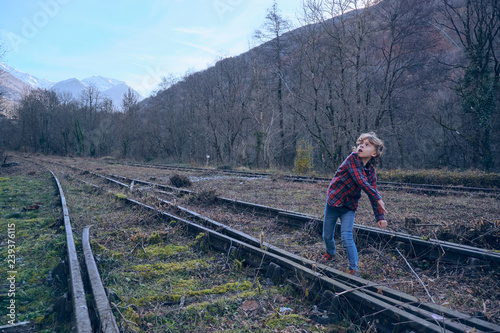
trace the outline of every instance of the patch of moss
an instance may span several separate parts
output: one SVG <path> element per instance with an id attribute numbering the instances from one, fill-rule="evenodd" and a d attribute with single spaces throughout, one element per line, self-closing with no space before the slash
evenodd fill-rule
<path id="1" fill-rule="evenodd" d="M 204 233 L 199 233 L 196 237 L 193 243 L 193 246 L 197 246 L 204 250 L 208 248 L 208 241 L 207 237 L 209 237 Z"/>
<path id="2" fill-rule="evenodd" d="M 115 193 L 115 198 L 119 200 L 123 200 L 127 199 L 127 196 L 125 194 L 121 193 Z"/>
<path id="3" fill-rule="evenodd" d="M 256 297 L 258 294 L 255 290 L 251 289 L 244 291 L 235 295 L 231 295 L 228 297 L 224 297 L 224 299 L 219 299 L 214 302 L 235 302 L 239 304 L 243 301 L 242 300 Z M 197 311 L 199 311 L 207 308 L 210 305 L 215 303 L 213 302 L 202 302 L 198 303 L 194 303 L 187 306 L 186 305 L 186 309 L 193 309 Z"/>
<path id="4" fill-rule="evenodd" d="M 140 298 L 136 300 L 136 304 L 140 306 L 144 306 L 149 303 L 168 303 L 173 304 L 180 302 L 182 296 L 189 297 L 193 297 L 205 295 L 220 294 L 224 294 L 235 291 L 242 291 L 250 289 L 252 287 L 252 283 L 249 281 L 245 281 L 241 282 L 233 282 L 207 289 L 193 291 L 189 291 L 182 295 L 178 294 L 168 294 L 149 296 Z"/>
<path id="5" fill-rule="evenodd" d="M 199 260 L 189 260 L 191 261 L 179 262 L 167 263 L 147 264 L 132 266 L 130 269 L 136 274 L 148 279 L 152 278 L 166 275 L 168 273 L 174 272 L 182 270 L 189 271 L 197 269 L 207 268 L 209 263 Z"/>
<path id="6" fill-rule="evenodd" d="M 214 294 L 223 294 L 234 291 L 241 291 L 248 290 L 252 288 L 252 284 L 251 281 L 245 281 L 241 282 L 232 282 L 222 285 L 217 286 L 209 289 L 207 289 L 196 291 L 188 292 L 189 296 L 196 296 Z"/>
<path id="7" fill-rule="evenodd" d="M 168 234 L 162 231 L 154 231 L 149 237 L 147 241 L 148 243 L 152 245 L 161 243 L 166 239 L 167 235 Z"/>
<path id="8" fill-rule="evenodd" d="M 142 258 L 149 257 L 153 256 L 158 258 L 164 260 L 173 255 L 176 254 L 188 251 L 189 250 L 189 246 L 167 245 L 156 244 L 150 245 L 145 247 L 145 252 L 143 251 L 138 252 L 138 257 Z"/>
<path id="9" fill-rule="evenodd" d="M 94 256 L 103 256 L 110 257 L 114 259 L 124 259 L 125 255 L 121 252 L 113 250 L 111 250 L 102 245 L 98 243 L 94 240 L 90 240 L 91 248 L 92 248 L 92 252 Z"/>
<path id="10" fill-rule="evenodd" d="M 137 313 L 133 308 L 129 306 L 123 311 L 122 312 L 123 315 L 127 320 L 135 323 L 138 324 L 140 323 L 140 317 Z"/>
<path id="11" fill-rule="evenodd" d="M 280 314 L 276 314 L 276 315 L 269 319 L 265 321 L 266 327 L 273 329 L 282 330 L 289 326 L 302 326 L 307 323 L 307 319 L 300 315 L 294 314 L 284 315 Z"/>

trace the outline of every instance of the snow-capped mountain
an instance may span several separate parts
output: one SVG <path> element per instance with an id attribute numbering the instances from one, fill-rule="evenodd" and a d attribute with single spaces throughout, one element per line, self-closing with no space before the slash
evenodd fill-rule
<path id="1" fill-rule="evenodd" d="M 101 97 L 112 99 L 114 107 L 121 110 L 123 95 L 127 93 L 130 88 L 135 95 L 138 102 L 145 98 L 127 85 L 124 81 L 98 76 L 94 76 L 81 80 L 73 78 L 57 82 L 50 81 L 45 79 L 40 79 L 27 73 L 19 71 L 5 64 L 0 62 L 0 74 L 3 74 L 3 79 L 0 75 L 0 89 L 7 91 L 4 95 L 7 99 L 13 102 L 20 102 L 23 93 L 30 87 L 35 88 L 50 89 L 60 94 L 64 94 L 66 99 L 69 95 L 73 99 L 78 101 L 83 91 L 90 86 L 97 88 L 101 92 Z M 20 88 L 22 82 L 27 85 Z M 14 81 L 16 82 L 15 89 L 13 89 Z"/>
<path id="2" fill-rule="evenodd" d="M 99 90 L 101 94 L 101 97 L 105 97 L 111 99 L 114 105 L 117 109 L 121 109 L 122 105 L 123 95 L 126 94 L 129 88 L 134 93 L 138 101 L 144 99 L 142 96 L 124 82 L 112 79 L 108 79 L 103 77 L 94 77 L 88 78 L 81 81 L 75 78 L 70 79 L 58 82 L 49 89 L 59 93 L 70 93 L 75 100 L 79 100 L 82 92 L 90 86 L 93 86 Z"/>
<path id="3" fill-rule="evenodd" d="M 24 72 L 15 69 L 5 64 L 0 62 L 0 71 L 4 71 L 19 79 L 27 84 L 32 87 L 37 88 L 48 89 L 56 83 L 45 79 L 41 79 Z"/>
<path id="4" fill-rule="evenodd" d="M 95 87 L 100 91 L 103 92 L 115 86 L 122 84 L 127 84 L 123 81 L 121 81 L 100 76 L 94 76 L 81 80 L 82 83 L 87 86 L 93 85 Z"/>
<path id="5" fill-rule="evenodd" d="M 0 113 L 0 117 L 5 116 L 9 118 L 15 117 L 15 106 L 20 100 L 23 94 L 31 89 L 29 85 L 13 75 L 0 69 L 0 93 L 4 100 L 2 103 L 4 108 L 0 107 L 1 111 Z"/>
<path id="6" fill-rule="evenodd" d="M 132 92 L 135 96 L 138 102 L 145 98 L 142 97 L 142 96 L 123 82 L 114 86 L 104 92 L 105 95 L 112 100 L 113 100 L 113 104 L 116 105 L 121 108 L 122 104 L 123 96 L 128 93 L 128 89 L 131 89 Z"/>
<path id="7" fill-rule="evenodd" d="M 83 90 L 85 90 L 87 86 L 85 86 L 82 82 L 75 78 L 71 78 L 71 79 L 66 80 L 55 83 L 50 89 L 51 90 L 55 92 L 60 94 L 63 93 L 69 93 L 72 95 L 73 99 L 78 99 L 81 94 Z"/>

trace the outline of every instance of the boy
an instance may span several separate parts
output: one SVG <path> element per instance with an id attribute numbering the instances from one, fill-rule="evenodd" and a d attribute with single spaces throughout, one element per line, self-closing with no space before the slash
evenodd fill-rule
<path id="1" fill-rule="evenodd" d="M 323 237 L 326 247 L 326 252 L 322 257 L 322 261 L 327 261 L 332 259 L 336 251 L 334 236 L 336 221 L 340 217 L 341 225 L 341 240 L 346 250 L 349 263 L 347 273 L 358 275 L 358 253 L 353 238 L 353 229 L 355 214 L 362 190 L 368 195 L 379 227 L 386 228 L 388 223 L 385 219 L 386 210 L 380 194 L 376 188 L 376 173 L 374 167 L 384 151 L 384 143 L 372 132 L 361 134 L 357 141 L 357 145 L 337 170 L 328 188 L 324 217 L 323 232 Z"/>

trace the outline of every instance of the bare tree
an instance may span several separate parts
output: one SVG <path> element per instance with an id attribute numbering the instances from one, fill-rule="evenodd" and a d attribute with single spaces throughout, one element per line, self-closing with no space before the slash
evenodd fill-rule
<path id="1" fill-rule="evenodd" d="M 97 87 L 93 85 L 91 85 L 81 92 L 80 97 L 80 102 L 83 110 L 82 110 L 85 116 L 83 126 L 90 129 L 94 127 L 95 115 L 100 106 L 102 99 L 101 93 Z"/>
<path id="2" fill-rule="evenodd" d="M 273 146 L 273 142 L 279 130 L 275 124 L 278 122 L 278 110 L 273 105 L 274 97 L 269 96 L 268 91 L 272 89 L 269 85 L 269 80 L 266 79 L 266 68 L 260 65 L 261 63 L 258 59 L 254 59 L 250 65 L 250 78 L 252 107 L 249 108 L 249 112 L 252 118 L 254 124 L 253 133 L 248 133 L 254 137 L 254 155 L 255 157 L 254 164 L 259 167 L 270 167 L 276 160 L 276 155 Z"/>
<path id="3" fill-rule="evenodd" d="M 28 92 L 22 99 L 18 110 L 21 127 L 21 131 L 22 135 L 20 145 L 30 149 L 34 152 L 39 152 L 48 153 L 54 151 L 54 132 L 55 110 L 60 105 L 55 92 L 42 89 L 36 89 Z"/>
<path id="4" fill-rule="evenodd" d="M 367 42 L 373 29 L 368 22 L 365 11 L 356 7 L 358 2 L 350 0 L 331 1 L 315 0 L 306 0 L 303 4 L 303 27 L 297 35 L 300 39 L 301 49 L 299 85 L 295 95 L 299 102 L 290 105 L 304 121 L 305 127 L 320 149 L 320 158 L 324 166 L 334 168 L 339 164 L 361 130 L 365 130 L 372 125 L 368 123 L 368 107 L 371 102 L 369 97 L 372 87 L 367 79 L 368 72 Z"/>
<path id="5" fill-rule="evenodd" d="M 423 71 L 426 58 L 426 51 L 434 46 L 433 38 L 429 33 L 429 17 L 433 8 L 431 0 L 414 1 L 410 0 L 388 0 L 380 2 L 374 7 L 372 21 L 378 23 L 376 30 L 379 38 L 373 40 L 373 51 L 374 77 L 373 85 L 378 101 L 378 105 L 375 111 L 373 127 L 375 130 L 386 128 L 383 132 L 394 137 L 397 144 L 401 166 L 405 165 L 405 157 L 403 139 L 405 132 L 404 128 L 401 124 L 408 121 L 405 108 L 410 97 L 406 92 L 420 82 L 414 78 L 418 71 Z M 388 122 L 388 126 L 383 124 Z"/>
<path id="6" fill-rule="evenodd" d="M 277 103 L 279 119 L 280 151 L 280 164 L 285 167 L 285 128 L 284 121 L 283 98 L 283 82 L 284 78 L 283 71 L 283 51 L 285 47 L 284 43 L 283 34 L 287 32 L 291 29 L 291 23 L 282 16 L 278 8 L 276 0 L 274 0 L 272 7 L 268 9 L 265 21 L 262 30 L 257 30 L 254 35 L 255 38 L 261 41 L 266 41 L 262 49 L 266 51 L 270 57 L 274 59 L 272 62 L 273 69 L 277 84 L 276 89 Z"/>
<path id="7" fill-rule="evenodd" d="M 231 58 L 218 61 L 211 69 L 207 70 L 213 79 L 212 81 L 214 92 L 213 107 L 206 110 L 211 113 L 207 115 L 207 122 L 212 134 L 214 146 L 218 157 L 223 164 L 233 164 L 239 156 L 234 155 L 239 151 L 238 147 L 242 140 L 243 130 L 245 122 L 249 120 L 248 108 L 249 88 L 246 76 L 247 70 L 245 62 L 238 62 Z"/>
<path id="8" fill-rule="evenodd" d="M 494 119 L 499 113 L 499 107 L 498 100 L 500 96 L 498 92 L 500 75 L 500 2 L 496 0 L 467 0 L 459 2 L 448 0 L 442 0 L 444 7 L 443 13 L 446 20 L 442 25 L 454 32 L 466 59 L 465 64 L 461 67 L 463 76 L 457 83 L 455 90 L 462 100 L 462 124 L 459 129 L 450 124 L 443 125 L 457 133 L 472 147 L 470 157 L 473 166 L 479 166 L 487 170 L 491 169 L 494 165 L 492 132 Z"/>

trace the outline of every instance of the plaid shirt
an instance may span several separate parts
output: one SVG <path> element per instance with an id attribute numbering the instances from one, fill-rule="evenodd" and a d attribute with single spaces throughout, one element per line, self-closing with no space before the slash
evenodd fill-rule
<path id="1" fill-rule="evenodd" d="M 384 215 L 378 210 L 377 200 L 381 200 L 381 196 L 376 187 L 376 181 L 377 179 L 375 170 L 372 165 L 365 167 L 359 158 L 357 152 L 352 152 L 340 166 L 336 172 L 329 186 L 327 193 L 327 204 L 336 207 L 345 207 L 355 211 L 362 194 L 361 189 L 368 195 L 377 221 L 385 219 Z"/>

